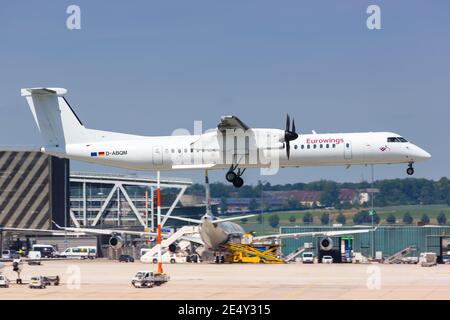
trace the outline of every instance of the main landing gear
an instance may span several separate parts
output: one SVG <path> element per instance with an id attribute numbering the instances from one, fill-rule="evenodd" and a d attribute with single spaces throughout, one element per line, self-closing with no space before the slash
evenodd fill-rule
<path id="1" fill-rule="evenodd" d="M 409 163 L 408 167 L 406 171 L 408 175 L 413 175 L 414 173 L 413 163 Z"/>
<path id="2" fill-rule="evenodd" d="M 238 169 L 237 168 L 237 165 L 236 166 L 232 165 L 229 170 L 226 174 L 225 176 L 227 181 L 233 183 L 233 186 L 237 188 L 239 188 L 243 186 L 244 182 L 242 178 L 241 177 L 245 171 L 245 167 L 241 172 L 241 169 Z M 236 168 L 237 170 L 238 171 L 236 173 Z"/>

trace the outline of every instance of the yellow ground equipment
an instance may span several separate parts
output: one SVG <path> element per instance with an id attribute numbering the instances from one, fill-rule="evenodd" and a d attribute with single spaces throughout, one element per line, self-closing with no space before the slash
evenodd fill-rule
<path id="1" fill-rule="evenodd" d="M 229 263 L 272 263 L 270 264 L 279 263 L 284 263 L 284 261 L 278 257 L 277 258 L 276 252 L 279 246 L 277 245 L 258 245 L 229 242 L 230 243 L 225 244 L 223 248 L 230 253 L 225 257 L 225 261 Z"/>

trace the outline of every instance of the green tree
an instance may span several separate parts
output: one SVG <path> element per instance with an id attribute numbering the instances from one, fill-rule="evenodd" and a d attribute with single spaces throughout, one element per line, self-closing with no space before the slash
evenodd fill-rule
<path id="1" fill-rule="evenodd" d="M 437 221 L 439 225 L 445 225 L 447 220 L 445 213 L 442 210 L 437 217 Z"/>
<path id="2" fill-rule="evenodd" d="M 321 193 L 320 200 L 321 205 L 327 207 L 335 206 L 339 201 L 339 193 L 336 182 L 327 181 L 325 184 Z"/>
<path id="3" fill-rule="evenodd" d="M 324 225 L 328 225 L 330 222 L 330 217 L 329 213 L 323 213 L 320 218 L 321 223 Z"/>
<path id="4" fill-rule="evenodd" d="M 426 213 L 422 215 L 421 219 L 422 223 L 426 225 L 430 223 L 430 219 L 428 215 Z"/>
<path id="5" fill-rule="evenodd" d="M 403 222 L 404 224 L 408 224 L 408 225 L 412 224 L 414 219 L 413 218 L 409 212 L 405 212 L 404 216 L 403 217 Z"/>
<path id="6" fill-rule="evenodd" d="M 396 219 L 395 215 L 393 215 L 392 213 L 390 214 L 386 217 L 386 222 L 389 224 L 394 224 L 396 223 Z"/>
<path id="7" fill-rule="evenodd" d="M 294 223 L 295 223 L 296 219 L 297 218 L 293 215 L 292 214 L 289 218 L 289 222 Z"/>
<path id="8" fill-rule="evenodd" d="M 358 213 L 354 215 L 353 220 L 354 223 L 357 224 L 371 224 L 372 222 L 372 217 L 367 210 L 362 210 L 364 211 L 359 211 Z M 373 216 L 373 220 L 374 224 L 378 224 L 380 222 L 380 218 L 376 212 Z"/>
<path id="9" fill-rule="evenodd" d="M 269 218 L 269 222 L 270 226 L 273 226 L 271 227 L 276 228 L 279 224 L 280 219 L 278 215 L 271 215 Z"/>
<path id="10" fill-rule="evenodd" d="M 345 225 L 346 221 L 346 217 L 345 216 L 341 211 L 338 216 L 336 218 L 336 222 L 341 223 L 339 224 Z"/>
<path id="11" fill-rule="evenodd" d="M 224 214 L 228 211 L 228 205 L 227 200 L 224 196 L 223 198 L 222 196 L 220 204 L 221 213 Z"/>
<path id="12" fill-rule="evenodd" d="M 258 204 L 255 198 L 252 198 L 249 203 L 248 209 L 252 212 L 256 211 L 258 208 Z"/>
<path id="13" fill-rule="evenodd" d="M 261 224 L 263 220 L 263 218 L 261 214 L 259 214 L 256 219 L 258 223 L 260 223 Z"/>
<path id="14" fill-rule="evenodd" d="M 304 223 L 307 224 L 309 224 L 313 222 L 313 217 L 311 213 L 308 212 L 304 214 L 303 218 L 302 218 Z"/>
<path id="15" fill-rule="evenodd" d="M 299 201 L 293 196 L 289 196 L 287 200 L 287 208 L 293 210 L 300 208 L 299 207 Z"/>

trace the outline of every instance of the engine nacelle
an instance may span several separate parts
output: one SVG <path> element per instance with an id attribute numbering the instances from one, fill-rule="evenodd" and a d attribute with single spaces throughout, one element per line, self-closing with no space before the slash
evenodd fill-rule
<path id="1" fill-rule="evenodd" d="M 320 239 L 319 244 L 320 245 L 320 249 L 324 251 L 328 251 L 332 250 L 333 246 L 333 242 L 331 238 L 327 237 Z"/>
<path id="2" fill-rule="evenodd" d="M 113 235 L 109 240 L 109 244 L 112 248 L 117 250 L 118 249 L 122 248 L 124 242 L 122 237 L 118 235 Z"/>

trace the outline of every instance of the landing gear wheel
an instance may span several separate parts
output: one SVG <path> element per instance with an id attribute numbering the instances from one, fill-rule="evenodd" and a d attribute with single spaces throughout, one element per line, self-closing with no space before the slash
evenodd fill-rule
<path id="1" fill-rule="evenodd" d="M 233 183 L 234 187 L 239 188 L 243 186 L 244 182 L 242 178 L 240 177 L 236 177 L 233 181 Z"/>
<path id="2" fill-rule="evenodd" d="M 237 177 L 236 173 L 232 171 L 228 171 L 226 174 L 226 176 L 225 176 L 227 181 L 229 182 L 233 182 L 236 178 Z"/>
<path id="3" fill-rule="evenodd" d="M 408 167 L 406 171 L 408 175 L 413 175 L 414 173 L 414 168 L 412 167 Z"/>

